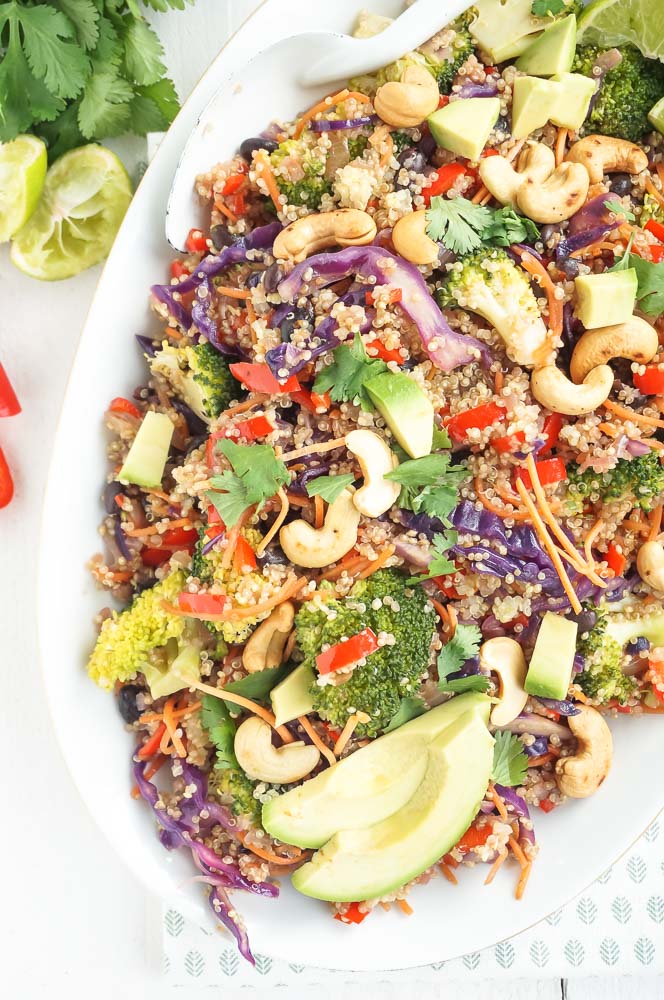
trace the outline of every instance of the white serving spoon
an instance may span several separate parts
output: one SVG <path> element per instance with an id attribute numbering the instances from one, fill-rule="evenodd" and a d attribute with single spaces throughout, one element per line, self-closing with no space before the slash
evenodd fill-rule
<path id="1" fill-rule="evenodd" d="M 336 32 L 312 32 L 283 39 L 262 52 L 222 84 L 201 114 L 183 150 L 173 180 L 166 213 L 166 238 L 175 249 L 184 251 L 187 234 L 192 227 L 203 223 L 202 205 L 194 189 L 196 176 L 221 160 L 230 157 L 234 151 L 226 148 L 224 123 L 232 106 L 234 115 L 238 115 L 238 104 L 246 110 L 246 137 L 256 135 L 266 127 L 272 114 L 287 122 L 322 95 L 315 88 L 378 69 L 420 45 L 469 6 L 468 0 L 417 0 L 383 31 L 369 39 L 358 39 Z"/>

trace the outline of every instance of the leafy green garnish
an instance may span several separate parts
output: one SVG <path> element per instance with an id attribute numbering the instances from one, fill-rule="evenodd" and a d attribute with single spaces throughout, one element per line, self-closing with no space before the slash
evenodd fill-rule
<path id="1" fill-rule="evenodd" d="M 328 503 L 333 503 L 348 486 L 354 481 L 355 477 L 352 473 L 334 476 L 320 476 L 308 483 L 306 487 L 307 492 L 310 497 L 319 495 Z"/>
<path id="2" fill-rule="evenodd" d="M 462 694 L 470 692 L 478 692 L 485 693 L 489 687 L 489 680 L 484 674 L 473 674 L 465 677 L 455 678 L 448 681 L 441 687 L 441 690 L 458 694 Z"/>
<path id="3" fill-rule="evenodd" d="M 448 431 L 443 427 L 434 426 L 432 444 L 432 451 L 435 452 L 439 450 L 451 447 L 451 442 Z"/>
<path id="4" fill-rule="evenodd" d="M 492 778 L 494 783 L 509 787 L 521 785 L 526 775 L 528 764 L 528 758 L 524 750 L 523 744 L 517 736 L 507 731 L 499 731 L 494 734 L 495 738 Z"/>
<path id="5" fill-rule="evenodd" d="M 233 471 L 227 470 L 209 480 L 213 490 L 206 491 L 206 496 L 216 509 L 227 527 L 232 527 L 246 510 L 256 504 L 259 511 L 265 501 L 275 495 L 281 487 L 290 481 L 290 475 L 285 465 L 276 455 L 273 448 L 268 445 L 240 445 L 229 439 L 222 439 L 216 447 L 230 462 Z"/>
<path id="6" fill-rule="evenodd" d="M 334 360 L 332 364 L 324 368 L 317 377 L 314 386 L 314 391 L 319 394 L 329 392 L 331 399 L 337 402 L 358 401 L 362 409 L 372 412 L 374 407 L 364 386 L 366 382 L 388 370 L 386 363 L 379 359 L 371 359 L 367 354 L 360 333 L 356 331 L 352 347 L 342 343 L 333 353 Z"/>
<path id="7" fill-rule="evenodd" d="M 238 763 L 234 753 L 234 740 L 236 728 L 225 703 L 215 696 L 205 694 L 202 699 L 201 722 L 216 750 L 216 760 L 215 767 L 221 769 L 238 767 Z"/>
<path id="8" fill-rule="evenodd" d="M 288 663 L 272 668 L 268 668 L 249 674 L 245 677 L 227 684 L 219 691 L 223 694 L 223 689 L 258 702 L 267 700 L 271 691 L 286 675 L 293 668 Z"/>
<path id="9" fill-rule="evenodd" d="M 408 582 L 415 583 L 423 582 L 422 581 L 455 572 L 456 568 L 454 562 L 447 557 L 446 552 L 456 544 L 458 536 L 457 532 L 453 530 L 449 530 L 445 536 L 439 533 L 434 535 L 432 545 L 433 555 L 426 574 L 416 577 L 411 578 Z"/>
<path id="10" fill-rule="evenodd" d="M 633 268 L 636 272 L 638 283 L 636 299 L 640 310 L 650 316 L 657 316 L 664 312 L 664 263 L 654 263 L 646 260 L 635 254 L 630 253 L 631 241 L 621 258 L 608 270 L 617 271 Z"/>
<path id="11" fill-rule="evenodd" d="M 386 733 L 393 731 L 411 720 L 420 716 L 427 710 L 425 704 L 422 699 L 416 696 L 408 696 L 403 698 L 399 708 L 384 731 Z"/>
<path id="12" fill-rule="evenodd" d="M 537 239 L 540 235 L 537 226 L 530 220 L 517 214 L 512 208 L 506 207 L 495 210 L 478 205 L 463 197 L 448 199 L 438 196 L 431 199 L 431 204 L 426 214 L 427 222 L 427 233 L 434 241 L 442 241 L 448 249 L 462 255 L 467 254 L 483 245 L 505 246 Z"/>
<path id="13" fill-rule="evenodd" d="M 457 504 L 458 498 L 458 487 L 467 475 L 467 469 L 463 466 L 450 465 L 451 458 L 449 453 L 436 453 L 425 457 L 402 462 L 397 468 L 386 474 L 384 478 L 401 484 L 402 488 L 397 504 L 403 508 L 445 520 Z"/>
<path id="14" fill-rule="evenodd" d="M 448 687 L 447 677 L 459 670 L 467 661 L 478 654 L 482 638 L 480 629 L 474 625 L 457 625 L 453 638 L 444 646 L 439 655 L 438 660 L 439 688 L 443 690 L 455 690 Z"/>
<path id="15" fill-rule="evenodd" d="M 564 11 L 567 6 L 566 0 L 533 0 L 531 11 L 533 15 L 543 17 L 549 15 L 556 15 Z"/>
<path id="16" fill-rule="evenodd" d="M 518 215 L 510 206 L 492 211 L 493 218 L 482 234 L 482 242 L 500 246 L 510 246 L 516 243 L 531 242 L 537 240 L 540 235 L 539 229 L 531 219 Z"/>
<path id="17" fill-rule="evenodd" d="M 605 208 L 616 215 L 623 216 L 628 221 L 635 221 L 635 217 L 634 213 L 624 207 L 619 201 L 608 200 L 603 203 Z"/>

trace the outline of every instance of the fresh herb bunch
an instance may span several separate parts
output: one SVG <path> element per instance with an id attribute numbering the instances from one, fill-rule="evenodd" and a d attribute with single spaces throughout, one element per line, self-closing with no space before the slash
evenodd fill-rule
<path id="1" fill-rule="evenodd" d="M 166 75 L 161 42 L 144 17 L 138 0 L 10 0 L 0 4 L 0 141 L 10 141 L 20 133 L 33 131 L 47 142 L 51 159 L 91 140 L 101 140 L 128 132 L 142 135 L 167 128 L 179 108 L 174 84 Z M 144 5 L 160 12 L 169 8 L 183 9 L 187 0 L 143 0 Z"/>

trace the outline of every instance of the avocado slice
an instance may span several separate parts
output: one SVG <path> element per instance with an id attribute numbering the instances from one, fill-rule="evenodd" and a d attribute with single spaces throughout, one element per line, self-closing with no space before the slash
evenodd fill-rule
<path id="1" fill-rule="evenodd" d="M 532 0 L 476 0 L 473 6 L 477 14 L 469 29 L 479 47 L 489 55 L 494 64 L 504 62 L 522 54 L 530 45 L 535 34 L 540 33 L 550 22 L 550 18 L 538 17 L 532 14 Z"/>
<path id="2" fill-rule="evenodd" d="M 534 40 L 516 62 L 516 66 L 519 71 L 539 77 L 547 77 L 570 71 L 574 60 L 576 43 L 576 17 L 571 15 L 551 24 L 542 35 Z"/>
<path id="3" fill-rule="evenodd" d="M 483 694 L 469 693 L 458 696 L 404 725 L 392 733 L 383 736 L 299 786 L 264 803 L 262 821 L 265 829 L 280 840 L 303 847 L 319 848 L 342 829 L 361 829 L 372 825 L 397 811 L 412 797 L 423 778 L 426 769 L 428 744 L 462 715 L 473 714 L 486 726 L 491 706 L 489 699 Z"/>
<path id="4" fill-rule="evenodd" d="M 280 726 L 301 716 L 306 715 L 313 709 L 313 701 L 310 691 L 315 679 L 313 670 L 306 663 L 301 663 L 278 684 L 271 690 L 270 695 L 276 726 Z"/>
<path id="5" fill-rule="evenodd" d="M 514 81 L 513 92 L 512 119 L 512 132 L 515 139 L 524 138 L 536 129 L 544 126 L 547 122 L 558 98 L 558 89 L 554 83 L 531 76 L 519 77 Z"/>
<path id="6" fill-rule="evenodd" d="M 524 686 L 527 694 L 561 700 L 566 699 L 572 673 L 578 627 L 577 623 L 552 612 L 547 612 L 543 617 L 529 666 Z"/>
<path id="7" fill-rule="evenodd" d="M 629 641 L 642 637 L 646 638 L 652 646 L 664 646 L 664 614 L 660 606 L 652 613 L 648 613 L 648 605 L 638 616 L 633 618 L 626 617 L 621 619 L 610 615 L 607 624 L 606 635 L 614 640 L 624 647 Z"/>
<path id="8" fill-rule="evenodd" d="M 627 322 L 632 316 L 635 307 L 638 284 L 637 272 L 633 267 L 625 270 L 578 276 L 575 280 L 577 300 L 575 315 L 587 330 Z"/>
<path id="9" fill-rule="evenodd" d="M 395 813 L 365 829 L 341 830 L 306 864 L 292 875 L 292 886 L 305 895 L 330 901 L 351 901 L 379 897 L 393 891 L 423 872 L 456 844 L 477 813 L 490 779 L 493 761 L 493 740 L 484 722 L 475 711 L 460 717 L 429 744 L 424 777 L 410 801 Z"/>
<path id="10" fill-rule="evenodd" d="M 581 128 L 587 116 L 590 103 L 596 88 L 596 80 L 580 74 L 563 72 L 552 77 L 550 82 L 558 86 L 558 90 L 555 104 L 549 115 L 551 122 L 561 127 L 577 131 Z"/>
<path id="11" fill-rule="evenodd" d="M 434 413 L 433 406 L 415 381 L 404 373 L 396 373 L 388 371 L 377 376 L 365 383 L 365 387 L 372 401 L 384 419 L 398 442 L 411 458 L 419 458 L 430 454 L 433 441 Z"/>
<path id="12" fill-rule="evenodd" d="M 434 112 L 427 119 L 431 134 L 438 146 L 449 150 L 472 161 L 478 161 L 500 114 L 500 98 L 466 98 L 454 101 Z"/>
<path id="13" fill-rule="evenodd" d="M 146 661 L 142 671 L 149 685 L 151 694 L 154 699 L 165 697 L 189 686 L 187 682 L 183 677 L 200 679 L 200 650 L 195 646 L 186 646 L 178 652 L 178 643 L 173 638 L 167 645 L 167 650 L 171 653 L 171 643 L 173 648 L 171 655 L 175 657 L 161 668 L 154 662 Z"/>
<path id="14" fill-rule="evenodd" d="M 144 417 L 118 476 L 120 482 L 128 482 L 149 488 L 160 487 L 174 429 L 173 424 L 167 415 L 149 410 Z"/>
<path id="15" fill-rule="evenodd" d="M 662 97 L 651 110 L 648 115 L 648 120 L 655 130 L 664 135 L 664 97 Z"/>

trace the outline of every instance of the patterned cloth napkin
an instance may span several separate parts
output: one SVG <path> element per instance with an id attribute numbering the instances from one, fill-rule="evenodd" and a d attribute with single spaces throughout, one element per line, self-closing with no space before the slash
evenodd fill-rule
<path id="1" fill-rule="evenodd" d="M 664 972 L 664 816 L 654 821 L 628 853 L 575 900 L 523 933 L 482 951 L 470 953 L 460 958 L 414 969 L 381 974 L 381 979 L 391 984 L 406 983 L 412 991 L 413 986 L 440 983 L 442 977 L 454 981 L 605 975 L 613 970 L 620 976 Z M 167 984 L 181 986 L 193 983 L 242 987 L 251 995 L 250 987 L 292 986 L 341 985 L 348 980 L 348 972 L 316 969 L 280 961 L 258 954 L 254 970 L 240 958 L 228 935 L 217 931 L 210 925 L 203 928 L 185 920 L 174 905 L 163 909 L 163 949 L 164 973 Z M 353 983 L 376 983 L 376 973 L 353 972 Z"/>

